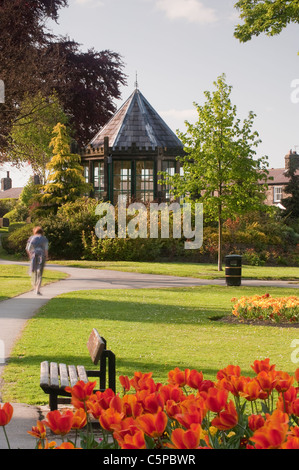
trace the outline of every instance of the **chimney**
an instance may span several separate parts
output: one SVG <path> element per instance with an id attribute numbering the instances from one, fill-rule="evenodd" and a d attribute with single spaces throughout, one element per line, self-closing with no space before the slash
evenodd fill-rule
<path id="1" fill-rule="evenodd" d="M 291 169 L 299 169 L 299 156 L 296 151 L 294 153 L 291 149 L 289 153 L 285 157 L 285 168 L 286 170 Z"/>
<path id="2" fill-rule="evenodd" d="M 12 188 L 12 181 L 9 175 L 9 171 L 7 171 L 7 177 L 1 179 L 1 190 L 4 191 L 5 191 Z"/>

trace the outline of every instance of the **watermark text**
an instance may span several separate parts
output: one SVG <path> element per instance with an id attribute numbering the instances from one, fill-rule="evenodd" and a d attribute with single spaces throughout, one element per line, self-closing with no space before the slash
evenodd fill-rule
<path id="1" fill-rule="evenodd" d="M 180 238 L 184 237 L 186 240 L 184 245 L 185 249 L 198 249 L 202 246 L 203 240 L 203 203 L 195 203 L 193 211 L 190 203 L 185 203 L 181 205 L 175 202 L 171 203 L 150 203 L 149 209 L 142 203 L 132 203 L 127 207 L 126 201 L 123 197 L 119 196 L 118 200 L 117 227 L 117 235 L 116 232 L 116 216 L 115 207 L 110 203 L 100 203 L 96 208 L 95 214 L 101 216 L 96 225 L 95 230 L 96 236 L 101 239 L 106 238 L 129 238 L 133 239 L 140 238 L 159 238 L 170 238 L 170 226 L 172 226 L 172 238 Z M 172 223 L 170 225 L 170 219 L 172 219 Z"/>

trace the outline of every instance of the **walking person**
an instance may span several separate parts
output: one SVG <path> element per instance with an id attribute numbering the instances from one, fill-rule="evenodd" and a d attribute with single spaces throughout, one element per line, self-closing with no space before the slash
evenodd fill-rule
<path id="1" fill-rule="evenodd" d="M 36 294 L 41 295 L 40 290 L 45 263 L 48 257 L 48 241 L 44 234 L 42 227 L 38 226 L 33 229 L 33 235 L 29 238 L 26 246 L 26 250 L 28 255 L 30 259 L 30 273 L 32 277 L 32 283 Z"/>

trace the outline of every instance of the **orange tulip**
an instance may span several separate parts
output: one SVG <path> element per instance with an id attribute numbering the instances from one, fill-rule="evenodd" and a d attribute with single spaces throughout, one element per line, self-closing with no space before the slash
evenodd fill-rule
<path id="1" fill-rule="evenodd" d="M 141 449 L 146 448 L 145 440 L 143 431 L 139 429 L 135 421 L 132 417 L 128 417 L 119 422 L 120 423 L 116 423 L 111 427 L 114 429 L 113 436 L 117 441 L 119 445 L 122 449 Z"/>
<path id="2" fill-rule="evenodd" d="M 291 386 L 294 380 L 294 377 L 290 376 L 289 374 L 285 372 L 280 371 L 276 374 L 275 379 L 275 389 L 279 392 L 286 392 Z"/>
<path id="3" fill-rule="evenodd" d="M 163 410 L 164 406 L 164 402 L 163 397 L 161 397 L 159 393 L 152 393 L 145 397 L 143 401 L 143 405 L 145 412 L 150 412 L 148 413 L 156 414 L 158 411 Z"/>
<path id="4" fill-rule="evenodd" d="M 258 414 L 259 415 L 253 415 L 253 414 L 248 417 L 248 425 L 251 431 L 255 432 L 255 431 L 265 425 L 265 421 L 262 415 Z"/>
<path id="5" fill-rule="evenodd" d="M 283 449 L 299 449 L 299 427 L 293 427 L 288 434 L 286 442 L 283 443 L 281 447 Z"/>
<path id="6" fill-rule="evenodd" d="M 46 430 L 45 426 L 43 422 L 38 420 L 37 423 L 37 425 L 32 427 L 31 431 L 27 431 L 28 433 L 29 434 L 38 439 L 40 439 L 42 440 L 46 438 Z"/>
<path id="7" fill-rule="evenodd" d="M 187 377 L 187 382 L 186 382 L 188 386 L 194 389 L 199 389 L 203 381 L 203 373 L 195 370 L 191 370 Z"/>
<path id="8" fill-rule="evenodd" d="M 75 447 L 73 443 L 69 442 L 64 442 L 58 446 L 55 447 L 55 449 L 79 449 Z"/>
<path id="9" fill-rule="evenodd" d="M 126 392 L 130 390 L 131 386 L 129 378 L 126 376 L 121 376 L 120 375 L 119 380 L 122 386 L 124 391 Z"/>
<path id="10" fill-rule="evenodd" d="M 267 372 L 275 369 L 275 365 L 270 365 L 270 360 L 271 359 L 267 358 L 264 360 L 258 360 L 254 361 L 253 365 L 251 365 L 251 367 L 256 373 L 257 374 L 263 371 Z"/>
<path id="11" fill-rule="evenodd" d="M 1 404 L 0 407 L 0 426 L 6 426 L 10 421 L 12 417 L 13 413 L 13 407 L 10 403 L 6 403 L 2 406 Z"/>
<path id="12" fill-rule="evenodd" d="M 122 443 L 121 444 L 121 448 L 124 449 L 146 449 L 146 444 L 144 434 L 140 429 L 139 431 L 132 435 L 128 434 L 125 435 Z"/>
<path id="13" fill-rule="evenodd" d="M 96 420 L 100 417 L 102 410 L 105 410 L 109 408 L 111 400 L 115 395 L 115 393 L 110 389 L 106 389 L 104 392 L 98 391 L 91 395 L 86 402 L 86 407 L 88 412 L 89 412 L 93 415 Z"/>
<path id="14" fill-rule="evenodd" d="M 213 412 L 218 413 L 223 409 L 227 401 L 228 395 L 228 391 L 226 390 L 219 390 L 215 388 L 210 388 L 206 396 L 205 400 L 205 404 L 208 409 Z"/>
<path id="15" fill-rule="evenodd" d="M 178 415 L 182 413 L 182 410 L 180 404 L 173 400 L 167 400 L 166 404 L 165 405 L 165 411 L 169 417 L 170 418 L 172 419 L 176 417 L 176 415 Z"/>
<path id="16" fill-rule="evenodd" d="M 163 399 L 163 400 L 165 404 L 168 400 L 172 400 L 177 403 L 178 403 L 183 399 L 184 395 L 183 390 L 177 385 L 173 385 L 175 386 L 168 384 L 170 385 L 165 385 L 160 388 L 159 390 L 159 394 Z"/>
<path id="17" fill-rule="evenodd" d="M 294 374 L 295 379 L 299 385 L 299 368 L 297 369 L 296 370 Z"/>
<path id="18" fill-rule="evenodd" d="M 295 400 L 291 403 L 290 408 L 290 414 L 294 414 L 295 416 L 299 417 L 299 398 Z"/>
<path id="19" fill-rule="evenodd" d="M 196 398 L 190 396 L 180 403 L 180 412 L 173 417 L 187 429 L 193 424 L 201 424 L 206 414 L 206 406 L 204 398 L 200 396 Z"/>
<path id="20" fill-rule="evenodd" d="M 153 414 L 147 413 L 136 418 L 137 423 L 140 428 L 144 431 L 144 433 L 151 437 L 156 438 L 162 436 L 165 430 L 168 420 L 167 415 L 162 411 L 157 412 L 159 413 Z"/>
<path id="21" fill-rule="evenodd" d="M 86 383 L 83 381 L 78 381 L 76 385 L 73 387 L 65 387 L 65 390 L 70 393 L 71 393 L 72 397 L 72 403 L 76 408 L 80 408 L 80 407 L 84 408 L 84 404 L 89 398 L 92 394 L 94 388 L 96 384 L 96 381 L 92 382 L 88 382 Z"/>
<path id="22" fill-rule="evenodd" d="M 275 386 L 275 371 L 271 371 L 265 372 L 267 371 L 263 371 L 259 372 L 256 378 L 256 379 L 260 385 L 263 391 L 267 392 L 269 394 L 271 393 Z"/>
<path id="23" fill-rule="evenodd" d="M 212 420 L 211 425 L 221 430 L 228 430 L 234 428 L 238 423 L 238 415 L 234 404 L 232 400 L 230 402 L 226 404 L 224 410 L 223 410 Z"/>
<path id="24" fill-rule="evenodd" d="M 142 404 L 138 401 L 136 395 L 131 394 L 127 394 L 126 396 L 125 394 L 122 400 L 122 409 L 126 416 L 127 417 L 131 417 L 131 416 L 135 418 L 143 413 L 143 408 Z"/>
<path id="25" fill-rule="evenodd" d="M 80 408 L 76 410 L 73 416 L 72 429 L 77 429 L 77 430 L 81 429 L 85 427 L 87 423 L 87 417 L 86 413 L 83 408 Z"/>
<path id="26" fill-rule="evenodd" d="M 172 431 L 171 438 L 171 444 L 168 444 L 167 447 L 175 449 L 197 449 L 199 445 L 202 429 L 200 424 L 192 424 L 189 429 L 185 430 L 181 428 L 177 428 Z"/>
<path id="27" fill-rule="evenodd" d="M 49 427 L 54 434 L 64 435 L 68 433 L 71 429 L 73 420 L 73 412 L 70 410 L 66 410 L 62 412 L 58 410 L 54 410 L 47 413 L 46 418 L 43 422 L 45 425 Z"/>
<path id="28" fill-rule="evenodd" d="M 244 377 L 236 376 L 231 376 L 229 377 L 225 377 L 220 380 L 216 386 L 216 387 L 220 389 L 224 389 L 230 392 L 235 396 L 239 396 L 243 391 L 247 381 L 249 380 Z"/>
<path id="29" fill-rule="evenodd" d="M 114 430 L 113 426 L 119 424 L 124 417 L 124 413 L 120 413 L 116 411 L 112 408 L 108 408 L 107 410 L 103 410 L 99 419 L 100 425 L 101 423 L 102 428 L 110 432 Z"/>
<path id="30" fill-rule="evenodd" d="M 267 419 L 264 426 L 263 426 L 256 431 L 250 439 L 255 445 L 255 449 L 279 449 L 285 441 L 287 436 L 288 428 L 288 424 L 289 418 L 287 414 L 282 412 L 279 410 L 275 410 L 271 416 L 267 414 Z"/>
<path id="31" fill-rule="evenodd" d="M 39 441 L 37 445 L 37 449 L 55 449 L 57 445 L 58 444 L 54 441 L 50 441 L 49 443 L 48 439 L 43 440 L 45 441 Z"/>
<path id="32" fill-rule="evenodd" d="M 221 379 L 233 376 L 240 377 L 241 373 L 241 369 L 240 366 L 228 365 L 227 367 L 221 370 L 219 370 L 216 376 L 218 380 L 222 380 Z"/>
<path id="33" fill-rule="evenodd" d="M 130 383 L 136 391 L 141 390 L 148 389 L 153 392 L 154 391 L 156 391 L 156 385 L 153 380 L 152 377 L 152 373 L 147 373 L 135 372 L 133 377 L 130 381 Z"/>
<path id="34" fill-rule="evenodd" d="M 181 387 L 185 386 L 187 384 L 190 373 L 190 369 L 186 369 L 183 371 L 176 367 L 175 369 L 168 372 L 168 383 L 173 385 L 177 385 Z"/>
<path id="35" fill-rule="evenodd" d="M 263 391 L 259 383 L 256 379 L 251 379 L 253 380 L 250 380 L 244 384 L 243 392 L 241 394 L 246 400 L 251 401 L 257 400 L 258 398 L 263 399 L 267 398 L 268 394 L 264 392 Z"/>

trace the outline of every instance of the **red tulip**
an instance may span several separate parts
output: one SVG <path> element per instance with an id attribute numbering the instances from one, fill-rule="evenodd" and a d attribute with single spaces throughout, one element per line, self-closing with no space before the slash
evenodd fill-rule
<path id="1" fill-rule="evenodd" d="M 10 421 L 12 417 L 13 413 L 13 407 L 10 403 L 6 403 L 2 406 L 1 404 L 0 407 L 0 426 L 6 426 Z"/>
<path id="2" fill-rule="evenodd" d="M 32 427 L 31 431 L 27 431 L 28 433 L 29 434 L 38 439 L 40 439 L 42 440 L 46 438 L 46 430 L 45 426 L 43 422 L 38 420 L 37 423 L 37 425 Z"/>
<path id="3" fill-rule="evenodd" d="M 173 385 L 179 385 L 177 386 L 183 387 L 187 384 L 190 373 L 190 369 L 186 369 L 183 371 L 177 367 L 173 370 L 169 371 L 168 376 L 168 382 Z"/>
<path id="4" fill-rule="evenodd" d="M 181 428 L 177 428 L 172 431 L 171 438 L 171 443 L 167 447 L 175 449 L 197 449 L 199 445 L 202 429 L 200 424 L 192 424 L 189 429 L 185 430 Z"/>
<path id="5" fill-rule="evenodd" d="M 216 417 L 212 420 L 211 425 L 221 430 L 228 430 L 234 428 L 238 423 L 238 415 L 234 404 L 232 400 L 230 402 L 226 404 L 224 410 L 219 413 L 217 417 Z"/>
<path id="6" fill-rule="evenodd" d="M 251 431 L 255 432 L 255 431 L 265 425 L 265 421 L 262 415 L 258 414 L 259 415 L 253 415 L 253 414 L 248 417 L 248 425 Z"/>
<path id="7" fill-rule="evenodd" d="M 92 382 L 88 382 L 86 383 L 82 381 L 78 381 L 76 385 L 72 387 L 65 387 L 65 390 L 70 393 L 71 393 L 72 397 L 72 403 L 76 408 L 80 408 L 80 407 L 84 408 L 84 404 L 89 398 L 92 394 L 94 388 L 96 384 L 96 381 Z"/>
<path id="8" fill-rule="evenodd" d="M 64 435 L 68 433 L 71 429 L 73 420 L 73 412 L 70 410 L 66 410 L 62 412 L 58 410 L 47 412 L 46 419 L 43 423 L 50 428 L 53 433 L 59 435 Z"/>
<path id="9" fill-rule="evenodd" d="M 144 431 L 144 433 L 151 437 L 156 438 L 163 435 L 167 424 L 168 419 L 166 414 L 162 411 L 160 411 L 156 414 L 152 414 L 148 413 L 140 416 L 136 418 L 137 423 L 140 428 Z"/>
<path id="10" fill-rule="evenodd" d="M 226 390 L 221 390 L 214 388 L 210 388 L 206 396 L 205 403 L 207 408 L 211 411 L 218 413 L 223 409 L 227 401 L 228 395 L 228 391 Z"/>

